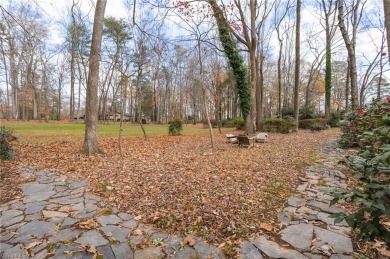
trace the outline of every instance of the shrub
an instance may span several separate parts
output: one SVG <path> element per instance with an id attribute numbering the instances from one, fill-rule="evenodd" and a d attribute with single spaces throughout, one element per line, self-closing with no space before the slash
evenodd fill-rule
<path id="1" fill-rule="evenodd" d="M 313 123 L 315 124 L 310 125 L 310 130 L 313 131 L 320 131 L 326 129 L 326 126 L 322 125 L 323 124 Z"/>
<path id="2" fill-rule="evenodd" d="M 331 127 L 338 127 L 339 125 L 339 123 L 342 118 L 342 112 L 332 112 L 330 115 L 330 120 L 329 118 L 328 125 Z"/>
<path id="3" fill-rule="evenodd" d="M 282 110 L 282 116 L 283 118 L 288 117 L 293 117 L 294 112 L 292 107 L 283 107 Z"/>
<path id="4" fill-rule="evenodd" d="M 14 155 L 14 150 L 13 150 L 11 142 L 16 140 L 18 138 L 9 131 L 4 128 L 6 127 L 0 127 L 0 161 L 5 160 L 12 159 Z"/>
<path id="5" fill-rule="evenodd" d="M 264 131 L 274 132 L 287 133 L 288 133 L 294 130 L 296 125 L 294 121 L 290 119 L 289 119 L 269 118 L 268 119 L 264 119 L 263 128 Z"/>
<path id="6" fill-rule="evenodd" d="M 374 100 L 370 108 L 360 109 L 347 116 L 349 120 L 344 123 L 342 128 L 344 132 L 343 136 L 351 140 L 351 144 L 360 148 L 358 155 L 347 157 L 349 164 L 360 181 L 356 188 L 342 192 L 335 192 L 335 198 L 331 202 L 331 206 L 341 199 L 348 200 L 359 206 L 359 210 L 350 215 L 339 213 L 332 215 L 335 219 L 336 224 L 344 219 L 353 229 L 358 230 L 358 236 L 364 240 L 374 240 L 381 237 L 390 248 L 390 231 L 384 224 L 386 219 L 390 214 L 390 139 L 390 96 L 385 100 Z"/>
<path id="7" fill-rule="evenodd" d="M 216 120 L 212 120 L 214 119 L 210 120 L 210 121 L 212 128 L 217 128 L 218 126 L 218 121 Z M 202 121 L 203 127 L 204 128 L 208 128 L 208 123 L 207 119 L 206 119 Z"/>
<path id="8" fill-rule="evenodd" d="M 245 122 L 243 118 L 241 117 L 235 117 L 237 118 L 227 119 L 223 121 L 222 122 L 222 126 L 228 128 L 234 128 L 234 127 L 239 130 L 245 129 L 244 128 L 245 126 Z"/>
<path id="9" fill-rule="evenodd" d="M 176 120 L 169 122 L 169 135 L 176 136 L 176 135 L 180 135 L 182 130 L 183 130 L 183 125 L 182 121 L 177 119 L 178 120 Z"/>
<path id="10" fill-rule="evenodd" d="M 311 129 L 313 125 L 318 125 L 322 127 L 321 129 L 325 129 L 327 126 L 327 120 L 323 118 L 319 118 L 317 119 L 310 119 L 300 120 L 299 123 L 299 128 L 306 129 Z"/>
<path id="11" fill-rule="evenodd" d="M 305 107 L 303 107 L 299 109 L 299 119 L 302 120 L 310 119 L 314 119 L 316 116 L 314 112 L 311 108 Z"/>

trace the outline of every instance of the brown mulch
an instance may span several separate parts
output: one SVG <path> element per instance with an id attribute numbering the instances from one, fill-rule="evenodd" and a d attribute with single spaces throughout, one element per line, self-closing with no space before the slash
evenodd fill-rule
<path id="1" fill-rule="evenodd" d="M 111 205 L 132 213 L 143 221 L 170 232 L 190 233 L 202 236 L 211 243 L 219 244 L 257 235 L 264 231 L 275 231 L 268 227 L 276 221 L 275 216 L 285 205 L 288 198 L 299 184 L 298 177 L 304 174 L 304 167 L 314 162 L 318 156 L 318 151 L 324 143 L 339 138 L 340 129 L 332 129 L 309 134 L 303 131 L 287 134 L 269 133 L 269 142 L 259 143 L 253 148 L 242 148 L 226 143 L 226 136 L 215 132 L 216 138 L 215 148 L 211 150 L 209 137 L 204 135 L 184 136 L 162 136 L 150 137 L 145 141 L 139 137 L 126 137 L 123 141 L 123 157 L 119 156 L 117 139 L 107 139 L 99 141 L 100 146 L 107 154 L 87 157 L 78 153 L 82 146 L 81 142 L 21 143 L 15 144 L 17 155 L 8 167 L 17 168 L 24 164 L 34 164 L 39 169 L 55 169 L 61 174 L 76 173 L 80 180 L 88 179 L 90 183 L 89 191 L 105 196 Z M 2 175 L 1 194 L 2 204 L 17 194 L 18 177 L 6 177 Z"/>

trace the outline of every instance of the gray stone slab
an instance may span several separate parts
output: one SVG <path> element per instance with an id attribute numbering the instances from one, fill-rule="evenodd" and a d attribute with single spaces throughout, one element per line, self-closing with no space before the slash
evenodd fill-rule
<path id="1" fill-rule="evenodd" d="M 297 191 L 300 192 L 304 192 L 305 191 L 307 186 L 308 186 L 308 183 L 306 182 L 302 184 L 297 187 Z"/>
<path id="2" fill-rule="evenodd" d="M 96 201 L 100 201 L 100 197 L 91 193 L 85 193 L 85 195 L 84 195 L 86 199 L 94 200 Z"/>
<path id="3" fill-rule="evenodd" d="M 62 229 L 66 229 L 72 227 L 72 226 L 80 221 L 80 219 L 69 218 L 69 217 L 67 218 L 62 222 L 61 227 Z"/>
<path id="4" fill-rule="evenodd" d="M 33 202 L 43 201 L 48 199 L 56 193 L 55 191 L 48 191 L 46 192 L 41 192 L 33 193 L 29 195 L 26 195 L 23 200 L 24 203 L 28 203 Z"/>
<path id="5" fill-rule="evenodd" d="M 96 218 L 97 222 L 101 225 L 103 226 L 108 225 L 115 225 L 122 222 L 122 219 L 115 215 L 109 215 L 107 216 L 101 216 Z"/>
<path id="6" fill-rule="evenodd" d="M 97 247 L 105 245 L 109 243 L 107 239 L 106 239 L 96 230 L 92 230 L 85 232 L 81 237 L 74 241 L 77 243 L 82 244 L 86 244 Z"/>
<path id="7" fill-rule="evenodd" d="M 134 220 L 127 220 L 129 221 L 122 222 L 121 225 L 130 229 L 131 231 L 137 228 L 138 226 L 138 222 Z"/>
<path id="8" fill-rule="evenodd" d="M 88 181 L 82 181 L 80 182 L 74 182 L 70 184 L 69 183 L 69 187 L 73 188 L 86 187 L 88 185 Z"/>
<path id="9" fill-rule="evenodd" d="M 318 227 L 314 227 L 314 232 L 316 236 L 317 240 L 315 246 L 317 250 L 323 245 L 328 245 L 332 247 L 335 253 L 345 254 L 349 254 L 353 252 L 353 247 L 352 242 L 350 238 L 340 234 L 324 229 Z"/>
<path id="10" fill-rule="evenodd" d="M 83 197 L 73 198 L 69 196 L 64 197 L 51 199 L 49 200 L 50 202 L 59 204 L 64 205 L 71 205 L 76 204 L 82 202 L 84 202 L 84 198 Z"/>
<path id="11" fill-rule="evenodd" d="M 10 226 L 6 227 L 6 230 L 10 230 L 15 231 L 20 227 L 26 224 L 26 222 L 24 221 L 22 221 L 20 222 Z"/>
<path id="12" fill-rule="evenodd" d="M 118 258 L 129 259 L 133 259 L 133 251 L 132 251 L 127 243 L 121 243 L 117 244 L 111 244 L 111 248 L 115 256 L 115 258 L 120 259 Z"/>
<path id="13" fill-rule="evenodd" d="M 303 254 L 310 259 L 323 259 L 323 256 L 318 254 L 306 253 Z"/>
<path id="14" fill-rule="evenodd" d="M 20 215 L 20 216 L 13 217 L 11 218 L 7 218 L 3 220 L 3 218 L 0 219 L 0 225 L 4 228 L 6 228 L 10 226 L 14 225 L 23 221 L 24 217 L 24 215 Z"/>
<path id="15" fill-rule="evenodd" d="M 27 220 L 27 222 L 41 219 L 42 216 L 41 213 L 33 213 L 35 214 L 26 215 L 25 220 L 26 222 Z"/>
<path id="16" fill-rule="evenodd" d="M 23 211 L 19 210 L 11 209 L 13 210 L 8 210 L 3 212 L 1 218 L 1 220 L 7 220 L 11 218 L 19 216 L 23 214 Z"/>
<path id="17" fill-rule="evenodd" d="M 330 208 L 329 204 L 316 201 L 309 201 L 307 204 L 308 207 L 311 208 L 318 209 L 324 212 L 333 213 L 337 213 L 344 212 L 346 211 L 342 209 L 334 206 L 331 206 Z"/>
<path id="18" fill-rule="evenodd" d="M 5 242 L 9 240 L 15 235 L 14 232 L 8 233 L 10 232 L 2 232 L 4 233 L 0 233 L 0 242 Z"/>
<path id="19" fill-rule="evenodd" d="M 93 203 L 87 203 L 86 202 L 85 207 L 86 212 L 96 211 L 99 207 L 95 204 Z"/>
<path id="20" fill-rule="evenodd" d="M 132 248 L 134 248 L 139 245 L 145 243 L 145 237 L 141 235 L 137 236 L 130 236 L 129 239 L 129 243 Z"/>
<path id="21" fill-rule="evenodd" d="M 20 210 L 24 210 L 25 206 L 24 203 L 19 200 L 15 200 L 17 201 L 10 206 L 11 209 Z"/>
<path id="22" fill-rule="evenodd" d="M 55 224 L 47 222 L 41 221 L 36 220 L 28 223 L 20 227 L 17 231 L 17 236 L 32 235 L 35 237 L 40 238 L 54 234 L 58 227 Z"/>
<path id="23" fill-rule="evenodd" d="M 132 214 L 120 212 L 119 214 L 118 212 L 118 215 L 122 220 L 127 221 L 133 219 L 134 217 Z"/>
<path id="24" fill-rule="evenodd" d="M 44 250 L 43 250 L 39 252 L 32 257 L 32 259 L 46 259 L 48 255 L 48 253 L 46 249 Z"/>
<path id="25" fill-rule="evenodd" d="M 115 258 L 115 257 L 110 245 L 108 244 L 103 246 L 97 247 L 97 251 L 104 257 L 102 258 Z"/>
<path id="26" fill-rule="evenodd" d="M 21 188 L 23 192 L 24 195 L 30 195 L 30 194 L 46 192 L 51 191 L 54 189 L 54 185 L 52 184 L 42 184 L 34 182 L 33 183 L 29 183 L 22 186 Z"/>
<path id="27" fill-rule="evenodd" d="M 334 225 L 334 220 L 335 220 L 334 218 L 330 218 L 330 216 L 331 214 L 321 212 L 319 213 L 318 214 L 318 219 L 328 224 L 329 225 Z M 347 222 L 344 220 L 336 224 L 338 226 L 348 226 Z"/>
<path id="28" fill-rule="evenodd" d="M 149 248 L 148 248 L 137 250 L 134 253 L 134 259 L 138 259 L 153 258 L 161 258 L 165 255 L 164 254 L 161 249 L 162 248 L 155 247 L 151 247 Z"/>
<path id="29" fill-rule="evenodd" d="M 249 241 L 245 241 L 242 246 L 240 255 L 240 259 L 259 259 L 263 259 L 263 257 L 257 248 Z"/>
<path id="30" fill-rule="evenodd" d="M 332 254 L 332 256 L 328 259 L 353 259 L 354 257 L 349 255 L 337 254 Z"/>
<path id="31" fill-rule="evenodd" d="M 81 234 L 81 230 L 77 229 L 74 230 L 66 229 L 65 230 L 61 230 L 57 233 L 48 239 L 48 243 L 53 244 L 54 244 L 60 241 L 69 242 L 75 240 Z"/>
<path id="32" fill-rule="evenodd" d="M 169 237 L 165 240 L 163 241 L 167 244 L 166 245 L 163 249 L 163 251 L 167 254 L 172 254 L 178 250 L 180 248 L 181 244 L 180 244 L 184 237 L 178 236 L 180 237 L 174 236 L 170 236 L 172 237 Z"/>
<path id="33" fill-rule="evenodd" d="M 103 231 L 106 236 L 111 240 L 122 242 L 126 242 L 128 239 L 128 235 L 130 234 L 130 230 L 127 228 L 123 228 L 116 226 L 112 225 L 108 225 L 108 226 L 101 227 L 100 230 Z"/>
<path id="34" fill-rule="evenodd" d="M 73 216 L 78 219 L 82 219 L 91 218 L 96 216 L 96 213 L 95 212 L 92 212 L 88 213 L 79 213 Z"/>
<path id="35" fill-rule="evenodd" d="M 182 259 L 186 258 L 190 259 L 191 258 L 199 258 L 195 250 L 192 248 L 188 246 L 187 246 L 183 248 L 178 250 L 174 256 L 172 258 Z"/>
<path id="36" fill-rule="evenodd" d="M 272 241 L 267 240 L 265 237 L 262 236 L 258 238 L 251 241 L 253 245 L 254 245 L 263 252 L 263 253 L 269 257 L 274 258 L 278 258 L 297 259 L 307 259 L 304 255 L 299 252 L 298 251 L 281 247 L 276 243 Z"/>
<path id="37" fill-rule="evenodd" d="M 32 253 L 35 254 L 37 254 L 43 250 L 46 249 L 47 245 L 47 243 L 45 242 L 42 243 L 35 246 L 28 250 Z"/>
<path id="38" fill-rule="evenodd" d="M 219 259 L 224 258 L 223 254 L 220 249 L 214 246 L 208 244 L 202 241 L 199 241 L 195 243 L 194 248 L 198 257 L 198 258 L 203 259 L 213 258 L 214 259 Z"/>
<path id="39" fill-rule="evenodd" d="M 288 205 L 294 207 L 299 207 L 305 205 L 306 201 L 306 200 L 300 198 L 294 197 L 289 197 L 288 200 Z"/>
<path id="40" fill-rule="evenodd" d="M 42 213 L 45 218 L 55 218 L 53 217 L 60 218 L 66 218 L 69 214 L 67 213 L 56 211 L 43 210 Z"/>
<path id="41" fill-rule="evenodd" d="M 26 214 L 28 214 L 41 213 L 44 208 L 45 208 L 46 204 L 41 204 L 43 205 L 37 205 L 29 207 L 26 208 L 25 213 Z M 47 203 L 44 201 L 40 201 L 42 202 L 35 202 L 38 203 Z M 27 204 L 30 205 L 30 203 Z"/>
<path id="42" fill-rule="evenodd" d="M 162 240 L 166 240 L 164 239 L 168 238 L 168 234 L 164 233 L 160 233 L 156 232 L 158 233 L 153 233 L 151 237 L 152 242 L 154 240 L 159 240 L 157 239 Z"/>
<path id="43" fill-rule="evenodd" d="M 74 246 L 62 245 L 56 249 L 54 256 L 50 258 L 61 259 L 93 259 L 93 255 L 94 256 L 92 253 L 88 253 L 78 246 Z M 75 253 L 69 253 L 73 251 Z"/>
<path id="44" fill-rule="evenodd" d="M 311 243 L 313 236 L 314 227 L 310 224 L 301 223 L 301 224 L 290 226 L 284 229 L 280 232 L 282 240 L 286 241 L 287 242 L 297 249 L 301 251 L 310 251 Z"/>
<path id="45" fill-rule="evenodd" d="M 4 243 L 0 243 L 0 253 L 3 253 L 4 251 L 13 247 L 12 245 Z"/>
<path id="46" fill-rule="evenodd" d="M 23 251 L 19 245 L 17 245 L 4 251 L 2 258 L 6 259 L 10 258 L 26 259 L 30 257 Z"/>

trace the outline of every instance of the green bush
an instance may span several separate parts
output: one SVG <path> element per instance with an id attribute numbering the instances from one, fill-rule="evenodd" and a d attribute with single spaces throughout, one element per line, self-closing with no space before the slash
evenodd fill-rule
<path id="1" fill-rule="evenodd" d="M 331 127 L 338 127 L 339 125 L 339 123 L 342 119 L 342 112 L 332 112 L 330 115 L 330 120 L 329 118 L 328 125 Z"/>
<path id="2" fill-rule="evenodd" d="M 293 117 L 294 112 L 292 107 L 283 107 L 282 110 L 282 116 L 283 118 L 288 117 Z"/>
<path id="3" fill-rule="evenodd" d="M 13 158 L 14 154 L 14 150 L 13 150 L 11 142 L 16 140 L 18 138 L 9 131 L 4 128 L 6 127 L 0 127 L 0 162 L 4 160 L 8 160 Z"/>
<path id="4" fill-rule="evenodd" d="M 299 109 L 299 119 L 302 120 L 310 119 L 314 119 L 316 116 L 315 112 L 310 108 L 306 107 L 303 107 Z"/>
<path id="5" fill-rule="evenodd" d="M 245 125 L 245 122 L 243 118 L 241 117 L 235 117 L 237 118 L 227 119 L 223 121 L 222 122 L 222 126 L 226 128 L 235 128 L 239 130 L 240 130 L 244 129 Z"/>
<path id="6" fill-rule="evenodd" d="M 169 135 L 175 136 L 180 135 L 182 130 L 183 130 L 183 125 L 182 121 L 177 119 L 178 120 L 176 120 L 169 122 Z"/>
<path id="7" fill-rule="evenodd" d="M 218 126 L 218 121 L 216 120 L 212 120 L 214 119 L 210 120 L 210 121 L 212 128 L 217 128 Z M 208 122 L 207 120 L 203 120 L 202 122 L 203 126 L 203 128 L 208 128 Z"/>
<path id="8" fill-rule="evenodd" d="M 264 118 L 263 129 L 265 131 L 271 132 L 288 133 L 294 130 L 296 126 L 295 122 L 291 119 L 270 118 L 269 118 L 265 119 Z"/>
<path id="9" fill-rule="evenodd" d="M 299 120 L 299 128 L 306 129 L 312 129 L 310 128 L 314 125 L 320 125 L 324 130 L 327 126 L 327 120 L 323 118 L 318 118 L 316 119 L 311 119 Z"/>
<path id="10" fill-rule="evenodd" d="M 380 238 L 384 240 L 389 248 L 390 246 L 390 232 L 384 224 L 386 219 L 390 216 L 390 108 L 390 96 L 384 100 L 374 100 L 370 108 L 360 109 L 348 115 L 348 120 L 342 124 L 344 144 L 350 144 L 350 146 L 358 147 L 359 151 L 358 155 L 347 157 L 349 164 L 360 181 L 356 188 L 349 190 L 335 193 L 336 198 L 331 201 L 331 205 L 335 204 L 341 199 L 350 201 L 357 205 L 359 209 L 350 215 L 339 213 L 332 215 L 336 223 L 345 219 L 349 226 L 358 231 L 358 236 L 364 240 L 374 240 Z"/>
<path id="11" fill-rule="evenodd" d="M 313 131 L 320 131 L 326 129 L 326 126 L 322 125 L 323 124 L 313 123 L 315 124 L 310 125 L 310 130 Z"/>

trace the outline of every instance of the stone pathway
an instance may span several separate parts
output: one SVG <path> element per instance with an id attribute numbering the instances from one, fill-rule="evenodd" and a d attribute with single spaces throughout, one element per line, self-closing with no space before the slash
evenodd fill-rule
<path id="1" fill-rule="evenodd" d="M 137 221 L 133 215 L 121 212 L 101 201 L 98 196 L 85 192 L 87 181 L 75 182 L 70 175 L 66 176 L 40 170 L 32 175 L 27 173 L 22 176 L 27 177 L 35 176 L 36 180 L 22 186 L 23 197 L 0 206 L 0 258 L 93 258 L 98 252 L 105 258 L 131 258 L 137 259 L 160 258 L 224 258 L 220 249 L 192 236 L 186 242 L 184 236 L 169 235 Z M 306 177 L 299 179 L 303 182 L 297 189 L 297 196 L 288 198 L 288 206 L 278 216 L 279 221 L 286 226 L 277 236 L 269 237 L 262 236 L 256 239 L 245 241 L 241 247 L 241 259 L 272 258 L 332 258 L 352 258 L 353 248 L 351 240 L 348 235 L 350 230 L 344 221 L 334 226 L 333 219 L 329 218 L 330 213 L 344 211 L 340 208 L 327 206 L 331 197 L 325 192 L 328 187 L 345 187 L 345 177 L 342 172 L 342 167 L 337 164 L 340 156 L 331 143 L 321 151 L 326 158 L 307 168 Z"/>
<path id="2" fill-rule="evenodd" d="M 353 258 L 353 246 L 351 238 L 349 236 L 351 230 L 344 221 L 334 225 L 334 219 L 329 217 L 332 213 L 345 212 L 342 208 L 335 206 L 329 207 L 329 201 L 334 198 L 326 192 L 331 188 L 342 188 L 346 187 L 346 178 L 342 171 L 346 169 L 343 165 L 339 165 L 338 162 L 343 156 L 336 150 L 336 143 L 332 142 L 327 144 L 320 152 L 324 158 L 317 161 L 315 165 L 306 167 L 306 176 L 299 179 L 303 183 L 298 186 L 296 195 L 288 199 L 288 206 L 283 209 L 277 216 L 280 223 L 285 226 L 277 235 L 269 238 L 263 236 L 253 240 L 244 241 L 241 258 L 304 258 L 319 259 L 323 258 L 338 259 L 344 259 Z"/>

